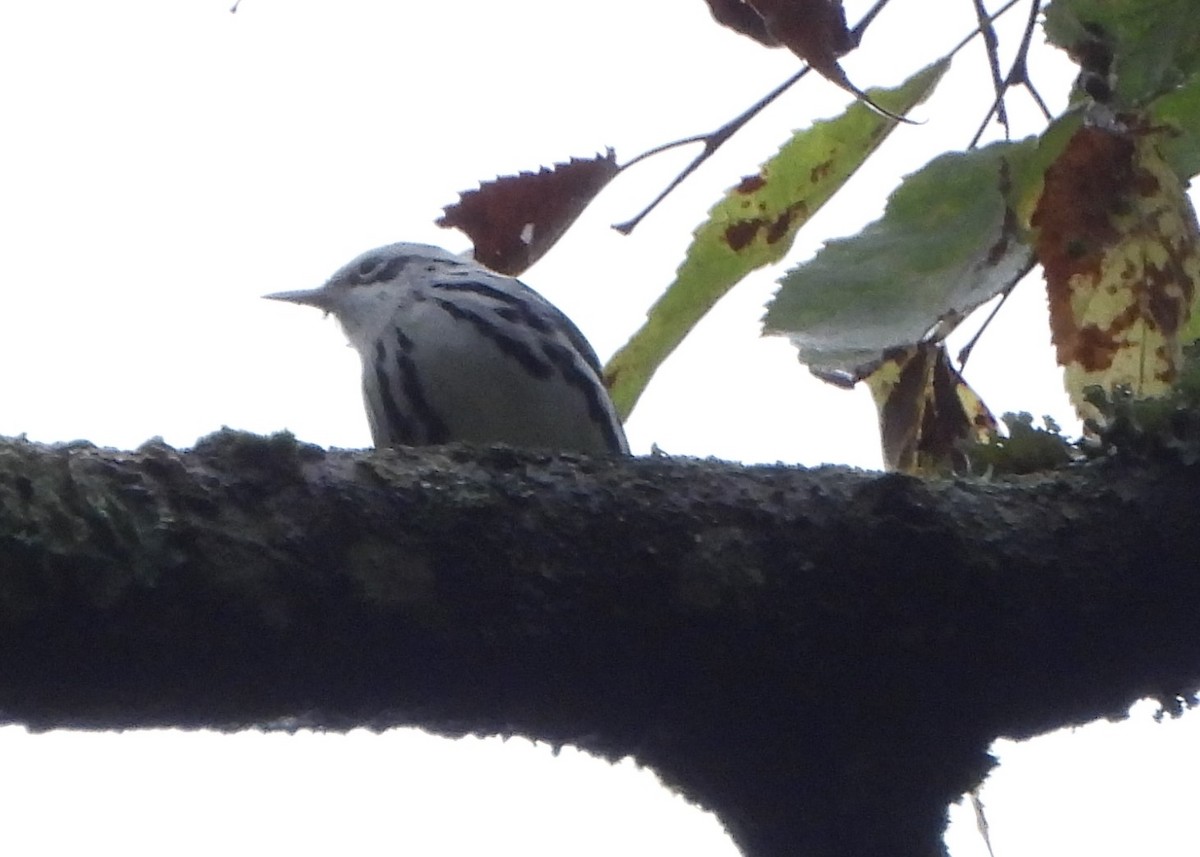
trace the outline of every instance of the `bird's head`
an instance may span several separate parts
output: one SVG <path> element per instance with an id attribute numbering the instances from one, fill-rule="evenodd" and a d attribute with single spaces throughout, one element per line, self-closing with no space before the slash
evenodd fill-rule
<path id="1" fill-rule="evenodd" d="M 396 243 L 365 252 L 336 271 L 323 286 L 315 289 L 288 291 L 266 294 L 265 298 L 315 307 L 337 317 L 352 345 L 360 350 L 376 340 L 380 331 L 392 318 L 399 307 L 417 299 L 413 287 L 427 277 L 435 276 L 447 269 L 471 263 L 448 251 L 432 245 L 412 243 Z"/>

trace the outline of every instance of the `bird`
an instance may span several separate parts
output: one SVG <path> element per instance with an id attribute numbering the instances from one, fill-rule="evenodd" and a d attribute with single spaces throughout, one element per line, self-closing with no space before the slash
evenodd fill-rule
<path id="1" fill-rule="evenodd" d="M 628 439 L 602 379 L 601 365 L 591 346 L 573 322 L 544 297 L 515 278 L 496 273 L 471 260 L 430 244 L 395 243 L 363 253 L 339 269 L 318 289 L 270 293 L 264 298 L 315 307 L 336 318 L 361 359 L 364 403 L 374 445 L 379 448 L 466 442 L 595 454 L 629 454 Z"/>

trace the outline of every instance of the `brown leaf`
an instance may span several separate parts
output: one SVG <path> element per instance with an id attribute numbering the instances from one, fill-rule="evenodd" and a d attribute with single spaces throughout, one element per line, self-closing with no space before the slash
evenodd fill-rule
<path id="1" fill-rule="evenodd" d="M 619 171 L 613 149 L 608 149 L 606 153 L 589 159 L 573 159 L 538 171 L 500 177 L 461 194 L 459 202 L 446 207 L 443 216 L 435 222 L 442 227 L 460 229 L 473 240 L 475 259 L 495 271 L 514 276 L 520 274 L 542 257 L 559 239 L 593 199 Z"/>
<path id="2" fill-rule="evenodd" d="M 1078 130 L 1055 162 L 1046 170 L 1042 193 L 1030 223 L 1037 231 L 1037 253 L 1049 282 L 1063 285 L 1075 274 L 1098 276 L 1106 247 L 1115 242 L 1118 234 L 1113 221 L 1119 211 L 1126 208 L 1133 174 L 1134 141 L 1131 137 L 1096 127 L 1085 126 Z"/>
<path id="3" fill-rule="evenodd" d="M 858 45 L 858 34 L 848 28 L 841 0 L 745 0 L 744 4 L 757 14 L 767 38 L 758 38 L 754 33 L 759 26 L 747 13 L 736 9 L 736 3 L 722 1 L 726 17 L 739 20 L 738 24 L 727 24 L 767 45 L 782 44 L 824 77 L 850 93 L 881 114 L 900 121 L 909 121 L 880 107 L 848 79 L 838 60 Z M 714 6 L 714 0 L 709 0 L 714 16 L 721 21 Z"/>
<path id="4" fill-rule="evenodd" d="M 713 18 L 720 24 L 749 37 L 768 47 L 779 47 L 779 41 L 770 34 L 762 17 L 755 9 L 742 0 L 706 0 Z"/>
<path id="5" fill-rule="evenodd" d="M 996 428 L 996 421 L 986 406 L 953 366 L 944 344 L 929 342 L 889 350 L 872 373 L 865 379 L 877 406 L 884 459 L 887 468 L 901 472 L 934 474 L 965 471 L 968 465 L 963 449 L 964 442 L 971 440 L 985 442 Z"/>
<path id="6" fill-rule="evenodd" d="M 768 34 L 793 52 L 824 76 L 836 82 L 843 81 L 845 77 L 836 60 L 855 47 L 854 37 L 847 26 L 841 0 L 748 0 L 749 5 L 761 16 Z"/>
<path id="7" fill-rule="evenodd" d="M 1186 334 L 1200 285 L 1200 229 L 1181 183 L 1161 156 L 1159 130 L 1145 127 L 1136 117 L 1125 117 L 1125 123 L 1102 127 L 1087 125 L 1077 130 L 1058 159 L 1045 172 L 1043 191 L 1030 222 L 1036 233 L 1036 250 L 1046 278 L 1053 340 L 1071 398 L 1082 416 L 1098 420 L 1100 414 L 1086 401 L 1085 388 L 1097 384 L 1107 392 L 1118 386 L 1127 387 L 1138 399 L 1165 394 L 1177 376 L 1182 360 L 1182 346 L 1194 336 Z"/>

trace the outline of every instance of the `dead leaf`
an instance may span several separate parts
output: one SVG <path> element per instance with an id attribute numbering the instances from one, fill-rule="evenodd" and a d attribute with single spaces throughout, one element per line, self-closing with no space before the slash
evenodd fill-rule
<path id="1" fill-rule="evenodd" d="M 435 222 L 442 227 L 460 229 L 473 240 L 475 259 L 495 271 L 512 276 L 521 274 L 545 254 L 559 239 L 593 199 L 619 171 L 612 148 L 589 160 L 576 158 L 538 171 L 500 177 L 461 194 L 459 202 L 446 207 L 443 216 Z"/>
<path id="2" fill-rule="evenodd" d="M 768 47 L 785 46 L 820 74 L 882 114 L 899 121 L 910 122 L 878 106 L 864 92 L 850 81 L 837 60 L 858 46 L 859 34 L 848 27 L 842 0 L 707 0 L 714 18 L 720 23 L 754 39 Z"/>
<path id="3" fill-rule="evenodd" d="M 767 31 L 766 24 L 761 15 L 752 7 L 742 0 L 706 0 L 713 18 L 720 24 L 747 36 L 768 47 L 778 47 L 780 42 Z"/>
<path id="4" fill-rule="evenodd" d="M 837 82 L 846 77 L 836 62 L 857 45 L 847 25 L 841 0 L 748 0 L 749 5 L 761 16 L 768 34 L 786 47 L 824 76 Z"/>
<path id="5" fill-rule="evenodd" d="M 966 441 L 986 442 L 998 426 L 991 412 L 954 367 L 943 343 L 928 342 L 889 350 L 872 373 L 864 378 L 878 409 L 882 449 L 886 468 L 916 474 L 940 474 L 966 471 L 968 463 L 963 448 Z"/>
<path id="6" fill-rule="evenodd" d="M 1160 148 L 1163 130 L 1145 127 L 1137 116 L 1103 126 L 1090 124 L 1077 130 L 1058 159 L 1046 170 L 1043 191 L 1030 223 L 1036 232 L 1036 250 L 1046 278 L 1053 340 L 1073 403 L 1082 417 L 1100 421 L 1100 413 L 1085 399 L 1084 390 L 1094 384 L 1109 392 L 1118 386 L 1127 387 L 1137 399 L 1165 394 L 1176 379 L 1182 360 L 1182 348 L 1200 282 L 1200 236 L 1194 212 L 1179 179 L 1164 160 Z"/>

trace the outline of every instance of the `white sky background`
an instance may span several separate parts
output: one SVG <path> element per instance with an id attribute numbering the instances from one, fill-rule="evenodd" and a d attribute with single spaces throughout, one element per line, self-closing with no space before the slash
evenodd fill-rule
<path id="1" fill-rule="evenodd" d="M 432 225 L 441 208 L 483 179 L 614 146 L 621 161 L 662 142 L 713 129 L 786 77 L 797 62 L 714 26 L 701 0 L 611 0 L 603 5 L 527 0 L 413 4 L 383 0 L 248 0 L 231 16 L 227 0 L 15 1 L 0 5 L 0 113 L 5 131 L 0 169 L 0 366 L 0 433 L 50 442 L 79 438 L 128 449 L 155 435 L 182 447 L 222 425 L 261 432 L 285 429 L 321 445 L 366 446 L 356 359 L 333 322 L 312 311 L 258 300 L 265 292 L 315 286 L 356 253 L 395 240 L 429 241 L 461 251 L 467 240 Z M 27 734 L 0 729 L 0 853 L 384 853 L 660 854 L 733 855 L 718 823 L 664 792 L 629 762 L 615 769 L 567 750 L 559 757 L 521 741 L 440 741 L 410 731 L 385 735 Z M 628 426 L 633 448 L 759 462 L 879 464 L 873 409 L 865 395 L 822 386 L 796 364 L 789 344 L 756 335 L 772 274 L 739 285 L 660 372 Z M 1133 721 L 996 749 L 1003 761 L 984 792 L 998 856 L 1140 853 L 1191 846 L 1199 718 L 1156 726 L 1141 708 Z M 642 208 L 694 151 L 658 157 L 615 180 L 551 254 L 524 278 L 574 317 L 604 358 L 626 339 L 675 272 L 693 229 L 721 192 L 772 154 L 792 129 L 843 110 L 846 95 L 813 75 L 753 123 L 627 239 L 607 228 Z M 876 217 L 899 176 L 969 139 L 989 100 L 981 49 L 964 52 L 935 98 L 917 111 L 925 125 L 901 128 L 841 196 L 802 229 L 791 262 Z M 1026 410 L 1072 422 L 1050 352 L 1040 285 L 1021 286 L 975 352 L 967 376 L 995 411 Z M 859 85 L 894 84 L 953 44 L 973 26 L 970 0 L 894 0 L 845 66 Z M 1062 107 L 1071 71 L 1056 53 L 1038 49 L 1031 70 L 1056 110 Z M 968 817 L 948 834 L 955 857 L 985 853 Z M 1026 98 L 1011 100 L 1028 133 L 1039 128 Z M 850 0 L 851 21 L 868 4 Z"/>

